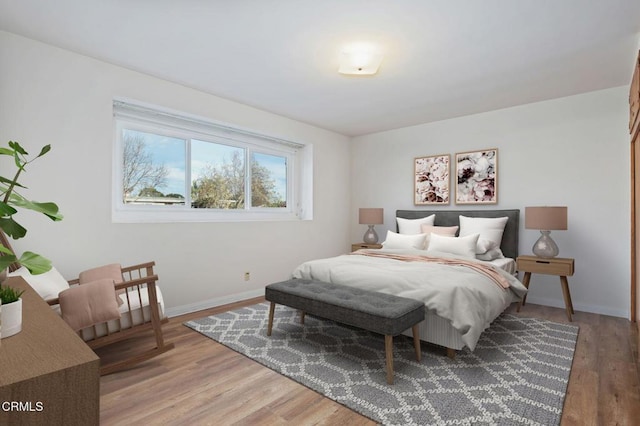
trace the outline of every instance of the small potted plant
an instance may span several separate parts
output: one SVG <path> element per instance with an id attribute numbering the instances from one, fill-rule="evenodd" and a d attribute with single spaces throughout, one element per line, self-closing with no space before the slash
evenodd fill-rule
<path id="1" fill-rule="evenodd" d="M 8 236 L 15 240 L 24 237 L 28 231 L 13 218 L 21 209 L 26 209 L 41 213 L 55 221 L 60 221 L 62 217 L 56 204 L 51 202 L 42 203 L 28 200 L 18 192 L 18 188 L 23 189 L 28 189 L 17 181 L 27 165 L 44 155 L 52 148 L 48 145 L 44 146 L 36 157 L 29 159 L 26 150 L 17 142 L 9 141 L 7 147 L 0 147 L 0 155 L 13 157 L 11 163 L 15 165 L 16 171 L 14 175 L 10 177 L 0 175 L 0 229 Z M 51 261 L 33 252 L 26 251 L 18 258 L 10 248 L 0 243 L 0 322 L 1 326 L 0 337 L 7 337 L 20 331 L 22 322 L 22 301 L 20 297 L 22 292 L 1 284 L 6 275 L 7 269 L 12 263 L 18 263 L 26 268 L 33 274 L 39 274 L 51 270 Z"/>
<path id="2" fill-rule="evenodd" d="M 19 291 L 10 287 L 0 285 L 0 307 L 1 311 L 0 334 L 1 337 L 9 337 L 21 331 L 22 320 L 22 305 L 20 297 L 24 291 Z"/>

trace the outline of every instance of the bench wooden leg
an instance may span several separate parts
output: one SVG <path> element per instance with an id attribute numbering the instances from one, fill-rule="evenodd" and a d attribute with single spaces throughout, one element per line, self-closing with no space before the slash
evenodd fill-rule
<path id="1" fill-rule="evenodd" d="M 447 348 L 447 356 L 451 359 L 455 359 L 456 353 L 455 349 L 449 348 Z"/>
<path id="2" fill-rule="evenodd" d="M 273 322 L 275 307 L 275 302 L 271 302 L 269 312 L 268 327 L 267 332 L 267 336 L 271 336 L 272 330 Z"/>
<path id="3" fill-rule="evenodd" d="M 304 325 L 305 317 L 305 313 L 304 311 L 300 311 L 300 322 L 303 326 Z"/>
<path id="4" fill-rule="evenodd" d="M 385 335 L 385 347 L 386 359 L 387 381 L 388 384 L 393 384 L 394 377 L 393 364 L 393 336 L 389 335 Z"/>
<path id="5" fill-rule="evenodd" d="M 420 341 L 419 328 L 418 324 L 415 324 L 412 328 L 414 342 L 414 346 L 416 355 L 416 359 L 421 362 L 421 350 Z"/>

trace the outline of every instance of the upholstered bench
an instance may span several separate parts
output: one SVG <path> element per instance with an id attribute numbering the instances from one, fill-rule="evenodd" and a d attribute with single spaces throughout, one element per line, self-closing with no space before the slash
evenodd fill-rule
<path id="1" fill-rule="evenodd" d="M 280 304 L 301 310 L 301 323 L 304 324 L 304 315 L 307 313 L 384 335 L 385 339 L 387 382 L 393 385 L 393 337 L 412 327 L 416 357 L 420 361 L 421 355 L 418 323 L 424 319 L 425 307 L 423 303 L 415 300 L 383 293 L 307 279 L 293 279 L 265 286 L 265 299 L 271 302 L 268 323 L 267 335 L 271 336 L 275 305 Z"/>

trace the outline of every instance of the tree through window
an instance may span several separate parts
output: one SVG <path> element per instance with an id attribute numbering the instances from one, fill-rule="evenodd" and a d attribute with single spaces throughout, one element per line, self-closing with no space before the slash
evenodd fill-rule
<path id="1" fill-rule="evenodd" d="M 122 133 L 123 149 L 122 159 L 123 163 L 122 184 L 123 202 L 127 204 L 185 204 L 184 191 L 184 178 L 180 178 L 180 172 L 185 169 L 184 149 L 185 141 L 180 139 L 138 131 L 124 129 Z M 178 169 L 178 174 L 171 173 L 171 180 L 169 180 L 170 172 Z"/>
<path id="2" fill-rule="evenodd" d="M 114 182 L 114 220 L 123 222 L 140 221 L 160 222 L 165 221 L 270 220 L 310 219 L 312 215 L 312 146 L 274 138 L 192 117 L 120 101 L 113 101 L 116 126 L 116 138 Z"/>

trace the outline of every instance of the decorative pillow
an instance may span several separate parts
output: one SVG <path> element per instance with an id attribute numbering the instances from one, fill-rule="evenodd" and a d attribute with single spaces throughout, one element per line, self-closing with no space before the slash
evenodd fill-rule
<path id="1" fill-rule="evenodd" d="M 426 235 L 425 234 L 407 235 L 399 234 L 391 231 L 387 231 L 387 235 L 385 240 L 382 244 L 383 248 L 388 249 L 416 249 L 423 250 L 425 245 Z"/>
<path id="2" fill-rule="evenodd" d="M 114 280 L 116 282 L 122 282 L 121 264 L 114 263 L 86 270 L 80 273 L 78 279 L 80 284 L 83 284 L 94 281 L 107 278 Z"/>
<path id="3" fill-rule="evenodd" d="M 495 260 L 496 259 L 500 259 L 504 258 L 504 255 L 500 248 L 494 248 L 489 250 L 485 253 L 480 254 L 476 254 L 476 258 L 480 260 L 489 261 Z"/>
<path id="4" fill-rule="evenodd" d="M 449 237 L 436 234 L 432 234 L 430 243 L 427 253 L 442 252 L 466 257 L 471 258 L 475 258 L 475 252 L 479 234 L 474 234 L 463 237 Z"/>
<path id="5" fill-rule="evenodd" d="M 421 229 L 421 225 L 428 225 L 433 226 L 435 219 L 435 214 L 430 215 L 430 216 L 418 219 L 406 219 L 397 217 L 396 220 L 397 220 L 398 228 L 400 234 L 418 234 L 422 233 Z"/>
<path id="6" fill-rule="evenodd" d="M 113 285 L 113 280 L 109 278 L 105 278 L 90 282 L 86 282 L 81 285 L 70 288 L 60 293 L 60 305 L 62 317 L 73 330 L 76 331 L 100 323 L 120 318 L 121 315 L 118 309 L 118 304 Z"/>
<path id="7" fill-rule="evenodd" d="M 8 277 L 20 276 L 45 300 L 53 299 L 58 297 L 59 293 L 69 288 L 69 284 L 59 272 L 53 267 L 47 272 L 40 274 L 32 275 L 27 268 L 22 267 L 15 271 L 7 274 Z"/>
<path id="8" fill-rule="evenodd" d="M 105 279 L 113 280 L 114 284 L 123 282 L 122 272 L 120 264 L 114 263 L 86 270 L 79 274 L 79 284 L 84 284 L 95 281 Z M 124 289 L 116 290 L 118 304 L 119 306 L 124 303 L 120 296 L 125 293 Z"/>
<path id="9" fill-rule="evenodd" d="M 489 250 L 500 247 L 505 227 L 509 217 L 491 218 L 466 217 L 461 215 L 459 216 L 460 230 L 461 237 L 477 233 L 480 234 L 476 250 L 476 254 L 480 254 L 485 253 Z"/>
<path id="10" fill-rule="evenodd" d="M 422 233 L 426 234 L 425 249 L 428 249 L 430 240 L 431 233 L 446 236 L 455 237 L 457 231 L 459 227 L 457 226 L 443 227 L 445 226 L 436 226 L 426 225 L 422 224 L 421 229 Z"/>
<path id="11" fill-rule="evenodd" d="M 479 238 L 477 243 L 476 250 L 476 254 L 483 254 L 489 251 L 495 249 L 500 247 L 493 241 L 487 239 L 481 238 Z"/>

